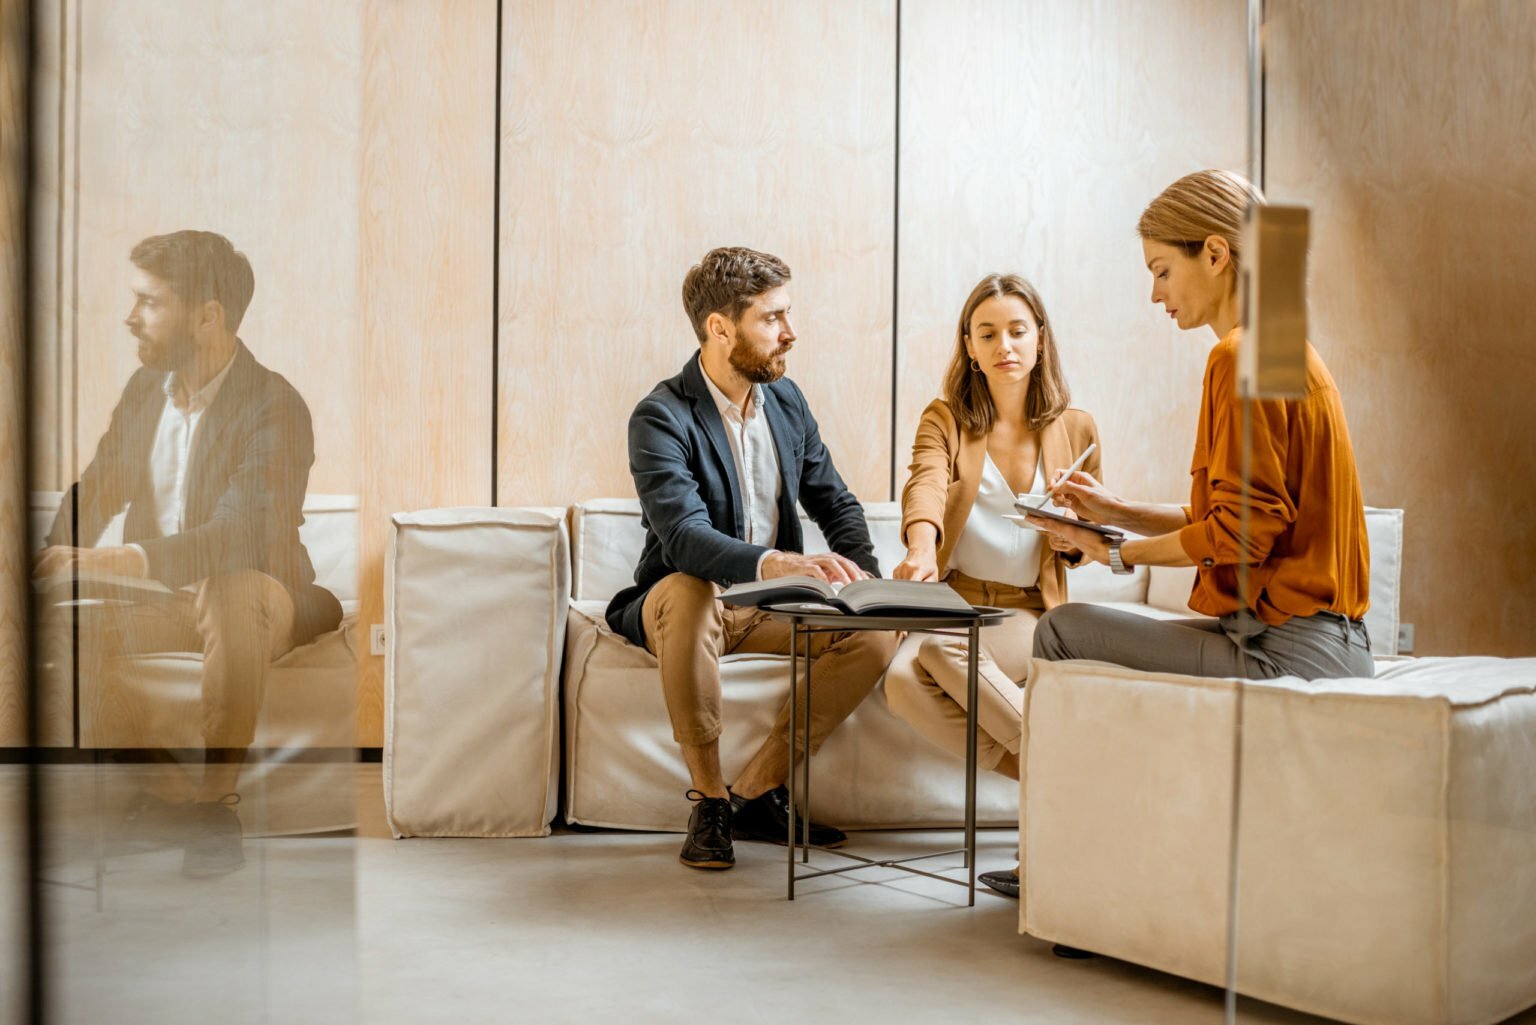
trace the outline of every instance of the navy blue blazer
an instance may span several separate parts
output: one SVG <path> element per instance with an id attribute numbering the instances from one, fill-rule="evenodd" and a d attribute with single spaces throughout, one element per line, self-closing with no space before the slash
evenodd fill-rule
<path id="1" fill-rule="evenodd" d="M 645 647 L 641 611 L 650 588 L 676 571 L 727 586 L 755 579 L 759 560 L 768 548 L 744 541 L 746 513 L 728 436 L 696 354 L 676 377 L 661 382 L 637 405 L 629 420 L 628 443 L 630 467 L 641 503 L 647 541 L 635 573 L 635 584 L 615 595 L 605 614 L 610 627 L 636 644 Z M 837 473 L 802 392 L 791 380 L 785 378 L 757 389 L 777 452 L 781 475 L 776 550 L 803 552 L 803 536 L 796 506 L 797 501 L 826 536 L 831 549 L 875 576 L 879 571 L 862 506 Z"/>
<path id="2" fill-rule="evenodd" d="M 286 379 L 257 362 L 243 343 L 238 343 L 228 375 L 196 431 L 188 464 L 184 529 L 163 538 L 156 523 L 151 460 L 154 438 L 166 401 L 166 372 L 141 367 L 130 379 L 91 462 L 62 501 L 47 544 L 94 546 L 110 520 L 126 506 L 123 539 L 141 545 L 149 561 L 149 576 L 175 589 L 220 573 L 255 569 L 275 578 L 291 593 L 295 607 L 293 638 L 296 647 L 338 626 L 342 611 L 334 595 L 314 583 L 316 574 L 298 533 L 309 472 L 315 458 L 311 416 L 305 401 Z"/>

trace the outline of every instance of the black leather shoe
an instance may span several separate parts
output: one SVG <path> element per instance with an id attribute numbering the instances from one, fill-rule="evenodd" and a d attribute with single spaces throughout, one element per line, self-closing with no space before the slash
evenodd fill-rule
<path id="1" fill-rule="evenodd" d="M 196 878 L 205 878 L 223 875 L 241 868 L 245 862 L 240 821 L 233 807 L 240 802 L 238 794 L 231 794 L 216 802 L 200 802 L 189 805 L 187 811 L 187 838 L 182 870 L 184 875 Z"/>
<path id="2" fill-rule="evenodd" d="M 1097 956 L 1092 952 L 1061 944 L 1054 944 L 1052 950 L 1054 956 L 1070 959 L 1091 959 Z"/>
<path id="3" fill-rule="evenodd" d="M 1011 898 L 1018 899 L 1020 894 L 1020 882 L 1017 871 L 995 871 L 980 874 L 977 878 L 984 884 L 998 893 Z"/>
<path id="4" fill-rule="evenodd" d="M 710 798 L 695 790 L 688 790 L 687 797 L 696 802 L 690 818 L 688 834 L 678 859 L 686 866 L 702 869 L 728 869 L 734 867 L 734 856 L 732 840 L 732 801 L 726 798 Z"/>
<path id="5" fill-rule="evenodd" d="M 785 845 L 788 833 L 789 800 L 787 788 L 780 785 L 750 800 L 732 793 L 731 800 L 733 811 L 733 834 L 737 839 L 763 841 Z M 846 834 L 837 828 L 812 822 L 809 831 L 809 840 L 813 846 L 835 848 L 847 842 Z M 796 817 L 796 838 L 798 842 L 803 826 L 803 818 Z"/>

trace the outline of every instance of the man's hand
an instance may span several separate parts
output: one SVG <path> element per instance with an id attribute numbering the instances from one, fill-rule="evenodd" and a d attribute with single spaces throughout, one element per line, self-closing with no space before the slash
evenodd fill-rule
<path id="1" fill-rule="evenodd" d="M 849 559 L 834 553 L 811 555 L 775 551 L 769 554 L 762 563 L 761 572 L 762 579 L 798 575 L 811 577 L 833 584 L 847 583 L 867 578 L 867 574 Z"/>
<path id="2" fill-rule="evenodd" d="M 49 546 L 37 554 L 34 560 L 32 575 L 34 579 L 41 579 L 67 571 L 74 563 L 78 549 L 67 546 Z"/>
<path id="3" fill-rule="evenodd" d="M 912 545 L 908 549 L 905 559 L 892 570 L 893 579 L 924 581 L 936 581 L 938 577 L 936 551 L 932 545 Z"/>
<path id="4" fill-rule="evenodd" d="M 1052 504 L 1069 510 L 1081 518 L 1099 523 L 1112 524 L 1123 503 L 1119 498 L 1106 490 L 1096 479 L 1086 472 L 1079 470 L 1064 478 L 1059 472 L 1050 484 L 1053 489 Z"/>
<path id="5" fill-rule="evenodd" d="M 134 548 L 127 546 L 99 548 L 78 548 L 62 546 L 52 546 L 40 553 L 34 567 L 33 576 L 39 578 L 65 572 L 92 573 L 138 578 L 146 577 L 146 569 L 142 555 Z"/>
<path id="6" fill-rule="evenodd" d="M 1087 529 L 1037 517 L 1026 515 L 1026 520 L 1031 526 L 1045 534 L 1054 550 L 1061 551 L 1082 550 L 1085 558 L 1108 565 L 1108 544 L 1103 535 Z"/>

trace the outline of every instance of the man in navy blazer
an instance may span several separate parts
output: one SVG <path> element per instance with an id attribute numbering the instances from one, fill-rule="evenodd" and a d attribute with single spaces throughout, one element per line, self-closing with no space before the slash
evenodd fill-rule
<path id="1" fill-rule="evenodd" d="M 218 875 L 243 864 L 235 789 L 246 749 L 253 743 L 268 664 L 290 649 L 338 626 L 342 611 L 335 597 L 319 586 L 298 530 L 315 447 L 310 412 L 302 397 L 284 378 L 259 364 L 236 334 L 255 287 L 249 261 L 222 236 L 211 232 L 183 231 L 144 239 L 132 250 L 134 304 L 124 323 L 136 341 L 142 367 L 130 378 L 91 463 L 67 494 L 34 569 L 35 577 L 80 573 L 151 579 L 172 589 L 164 598 L 96 608 L 83 643 L 95 659 L 149 651 L 203 652 L 201 731 L 210 753 L 194 800 L 175 803 L 141 793 L 126 818 L 146 820 L 189 839 L 183 869 L 190 875 Z M 122 546 L 95 547 L 110 519 L 126 508 Z"/>
<path id="2" fill-rule="evenodd" d="M 758 609 L 727 608 L 715 599 L 723 587 L 746 581 L 800 574 L 839 584 L 879 573 L 862 507 L 838 475 L 801 390 L 784 376 L 785 358 L 797 340 L 789 322 L 789 267 L 774 256 L 739 247 L 712 250 L 685 276 L 683 302 L 701 346 L 679 375 L 661 383 L 636 406 L 629 423 L 629 458 L 648 533 L 633 585 L 615 596 L 606 613 L 611 628 L 656 655 L 674 735 L 690 772 L 694 807 L 680 860 L 689 867 L 721 869 L 734 865 L 733 837 L 784 843 L 787 834 L 788 702 L 767 738 L 729 788 L 720 765 L 721 697 L 719 657 L 736 652 L 789 653 L 790 629 Z M 894 637 L 884 632 L 817 634 L 812 640 L 811 713 L 806 743 L 812 752 L 875 686 L 895 651 Z M 833 553 L 804 555 L 797 502 L 821 528 Z M 811 842 L 832 847 L 847 839 L 838 829 L 812 823 Z"/>

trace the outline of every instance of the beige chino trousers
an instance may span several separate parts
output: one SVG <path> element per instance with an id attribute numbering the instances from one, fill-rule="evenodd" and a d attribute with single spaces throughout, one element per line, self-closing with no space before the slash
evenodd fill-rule
<path id="1" fill-rule="evenodd" d="M 1035 625 L 1045 608 L 1039 590 L 975 579 L 952 569 L 944 580 L 973 605 L 987 605 L 1017 610 L 1015 616 L 1001 624 L 981 631 L 982 651 L 978 654 L 977 767 L 992 771 L 1007 754 L 1019 754 L 1022 729 L 1023 683 L 1028 671 Z M 948 635 L 913 635 L 904 642 L 887 673 L 884 687 L 889 709 L 930 742 L 963 758 L 966 750 L 968 638 Z"/>
<path id="2" fill-rule="evenodd" d="M 252 745 L 263 698 L 268 665 L 292 648 L 294 605 L 288 591 L 275 579 L 252 569 L 207 578 L 194 591 L 179 591 L 162 601 L 92 607 L 80 623 L 81 673 L 100 673 L 110 658 L 156 652 L 199 651 L 203 654 L 201 701 L 201 732 L 207 748 L 247 748 Z"/>
<path id="3" fill-rule="evenodd" d="M 676 572 L 657 583 L 643 601 L 642 616 L 647 648 L 657 657 L 674 738 L 679 744 L 702 745 L 717 740 L 722 732 L 720 657 L 738 652 L 789 654 L 792 630 L 790 624 L 774 619 L 760 609 L 727 607 L 716 599 L 722 588 L 707 581 Z M 809 750 L 814 754 L 828 735 L 840 724 L 878 683 L 896 648 L 896 636 L 888 631 L 811 634 Z M 789 705 L 786 698 L 770 735 L 788 744 Z"/>

